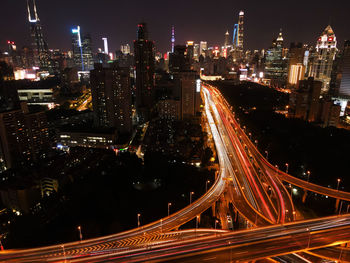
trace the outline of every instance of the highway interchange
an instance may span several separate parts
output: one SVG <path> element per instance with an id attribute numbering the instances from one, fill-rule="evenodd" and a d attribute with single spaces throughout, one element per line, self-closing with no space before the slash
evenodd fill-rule
<path id="1" fill-rule="evenodd" d="M 211 135 L 215 143 L 220 169 L 215 182 L 207 193 L 189 206 L 167 217 L 136 229 L 113 235 L 84 241 L 26 250 L 6 250 L 0 253 L 0 260 L 8 262 L 54 262 L 66 260 L 70 262 L 134 262 L 155 261 L 198 262 L 202 260 L 213 262 L 245 261 L 278 256 L 316 248 L 320 248 L 342 243 L 350 240 L 350 217 L 346 215 L 308 221 L 293 222 L 295 218 L 295 209 L 289 193 L 282 181 L 314 192 L 349 201 L 350 194 L 332 189 L 317 186 L 291 176 L 280 171 L 273 166 L 262 156 L 237 122 L 230 106 L 218 90 L 214 87 L 203 84 L 204 112 Z M 170 231 L 178 228 L 185 223 L 199 216 L 219 200 L 224 192 L 241 216 L 245 218 L 253 228 L 247 231 L 210 233 L 204 230 L 193 230 L 192 234 Z"/>

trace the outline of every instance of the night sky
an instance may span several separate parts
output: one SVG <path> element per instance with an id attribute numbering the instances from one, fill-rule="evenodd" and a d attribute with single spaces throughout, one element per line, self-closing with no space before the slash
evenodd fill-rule
<path id="1" fill-rule="evenodd" d="M 314 44 L 320 34 L 330 21 L 338 39 L 342 44 L 345 39 L 350 39 L 350 0 L 335 0 L 331 1 L 319 0 L 291 0 L 287 1 L 279 0 L 252 1 L 246 0 L 237 1 L 233 0 L 179 0 L 173 1 L 157 0 L 37 0 L 39 16 L 44 29 L 44 33 L 50 48 L 71 49 L 71 38 L 70 31 L 73 26 L 80 25 L 83 31 L 92 34 L 94 51 L 103 46 L 101 38 L 106 36 L 109 40 L 110 52 L 119 49 L 120 45 L 126 43 L 131 44 L 136 37 L 137 23 L 144 19 L 148 24 L 151 38 L 156 42 L 156 46 L 159 51 L 164 52 L 170 49 L 170 32 L 172 23 L 176 28 L 176 44 L 182 44 L 189 39 L 198 42 L 205 39 L 209 45 L 222 45 L 224 40 L 224 34 L 228 28 L 231 32 L 234 24 L 238 19 L 238 12 L 243 9 L 246 13 L 245 26 L 245 35 L 246 47 L 250 49 L 268 48 L 273 38 L 277 36 L 280 28 L 282 28 L 286 42 L 301 42 Z M 29 43 L 29 26 L 27 21 L 26 0 L 0 0 L 1 13 L 0 18 L 0 49 L 5 50 L 7 40 L 15 41 L 19 46 Z"/>

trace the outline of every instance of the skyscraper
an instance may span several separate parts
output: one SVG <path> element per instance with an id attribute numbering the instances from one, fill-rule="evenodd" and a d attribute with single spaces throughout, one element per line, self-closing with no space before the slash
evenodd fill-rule
<path id="1" fill-rule="evenodd" d="M 112 65 L 108 68 L 103 67 L 102 64 L 95 64 L 95 69 L 91 71 L 90 79 L 91 85 L 93 108 L 95 116 L 95 125 L 102 127 L 111 127 L 116 128 L 119 133 L 126 134 L 130 133 L 132 129 L 132 110 L 131 106 L 132 100 L 131 95 L 130 72 L 129 68 L 123 68 Z"/>
<path id="2" fill-rule="evenodd" d="M 225 39 L 224 44 L 225 48 L 230 45 L 230 35 L 228 31 L 228 29 L 225 34 Z"/>
<path id="3" fill-rule="evenodd" d="M 291 43 L 289 54 L 288 59 L 289 57 L 288 74 L 288 83 L 291 85 L 296 85 L 298 81 L 304 79 L 305 73 L 304 58 L 306 49 L 302 43 Z"/>
<path id="4" fill-rule="evenodd" d="M 146 23 L 140 23 L 138 26 L 137 36 L 137 40 L 134 41 L 135 62 L 136 78 L 136 106 L 138 114 L 139 120 L 141 123 L 147 121 L 150 117 L 150 113 L 153 106 L 154 100 L 154 81 L 155 59 L 155 55 L 154 42 L 148 39 L 148 32 Z"/>
<path id="5" fill-rule="evenodd" d="M 208 47 L 207 42 L 205 41 L 201 41 L 200 44 L 200 55 L 204 56 L 205 58 L 205 51 L 207 51 Z"/>
<path id="6" fill-rule="evenodd" d="M 34 56 L 34 65 L 40 67 L 41 70 L 48 70 L 50 69 L 50 65 L 48 53 L 48 48 L 47 44 L 44 39 L 39 17 L 37 12 L 36 1 L 34 0 L 27 0 L 28 22 L 29 20 L 30 25 L 30 29 L 32 41 L 32 45 Z"/>
<path id="7" fill-rule="evenodd" d="M 344 45 L 344 48 L 341 61 L 341 78 L 339 92 L 339 96 L 348 99 L 350 99 L 350 41 L 346 41 Z"/>
<path id="8" fill-rule="evenodd" d="M 315 52 L 310 66 L 309 76 L 313 77 L 317 80 L 323 82 L 322 93 L 327 93 L 329 90 L 334 59 L 337 52 L 337 40 L 334 32 L 331 26 L 329 24 L 318 39 Z"/>
<path id="9" fill-rule="evenodd" d="M 171 52 L 173 53 L 174 52 L 175 42 L 175 28 L 176 27 L 172 26 L 172 30 L 171 35 L 172 33 L 171 40 Z"/>
<path id="10" fill-rule="evenodd" d="M 265 76 L 267 79 L 271 79 L 271 81 L 276 83 L 276 84 L 284 82 L 287 74 L 286 69 L 286 63 L 283 58 L 283 44 L 284 40 L 283 37 L 282 32 L 280 32 L 278 38 L 274 40 L 273 41 L 272 46 L 268 49 L 266 53 L 265 72 Z"/>
<path id="11" fill-rule="evenodd" d="M 72 39 L 73 57 L 74 63 L 76 67 L 77 67 L 79 71 L 88 71 L 93 69 L 94 61 L 93 62 L 91 37 L 88 34 L 83 37 L 82 38 L 81 30 L 80 26 L 76 26 L 78 27 L 72 29 Z"/>
<path id="12" fill-rule="evenodd" d="M 239 14 L 238 29 L 238 38 L 237 47 L 239 50 L 239 51 L 243 52 L 244 48 L 244 12 L 242 11 L 241 10 Z"/>

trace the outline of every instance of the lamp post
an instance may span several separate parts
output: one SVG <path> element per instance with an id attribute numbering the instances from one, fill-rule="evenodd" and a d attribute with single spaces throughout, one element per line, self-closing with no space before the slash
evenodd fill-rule
<path id="1" fill-rule="evenodd" d="M 309 232 L 309 236 L 307 248 L 310 248 L 311 236 L 311 232 L 309 228 L 305 229 Z"/>
<path id="2" fill-rule="evenodd" d="M 196 216 L 196 231 L 198 229 L 199 219 L 200 216 L 198 216 L 200 215 Z"/>
<path id="3" fill-rule="evenodd" d="M 168 203 L 168 218 L 170 215 L 170 207 L 172 204 L 173 203 Z"/>
<path id="4" fill-rule="evenodd" d="M 79 236 L 81 242 L 82 240 L 82 233 L 81 226 L 77 226 L 79 227 L 77 228 L 79 232 Z"/>
<path id="5" fill-rule="evenodd" d="M 215 229 L 216 231 L 217 227 L 218 220 L 215 220 Z"/>
<path id="6" fill-rule="evenodd" d="M 258 146 L 258 140 L 255 140 L 255 145 L 257 149 Z"/>
<path id="7" fill-rule="evenodd" d="M 286 172 L 288 175 L 289 168 L 289 164 L 288 163 L 284 164 L 286 165 Z"/>
<path id="8" fill-rule="evenodd" d="M 267 150 L 265 151 L 266 157 L 267 161 L 268 159 L 269 154 Z"/>
<path id="9" fill-rule="evenodd" d="M 342 179 L 337 179 L 337 191 L 339 191 L 339 187 L 341 180 Z"/>
<path id="10" fill-rule="evenodd" d="M 140 226 L 140 218 L 141 214 L 139 212 L 137 215 L 137 219 L 138 229 Z"/>
<path id="11" fill-rule="evenodd" d="M 65 248 L 64 245 L 61 246 L 63 251 L 64 262 L 66 262 Z"/>
<path id="12" fill-rule="evenodd" d="M 192 202 L 192 196 L 194 193 L 195 192 L 190 192 L 190 205 Z"/>
<path id="13" fill-rule="evenodd" d="M 210 183 L 210 180 L 207 180 L 206 183 L 206 193 L 208 190 L 208 183 Z"/>
<path id="14" fill-rule="evenodd" d="M 162 226 L 163 220 L 162 218 L 160 221 L 161 225 L 160 223 L 161 229 L 161 234 L 163 231 L 162 230 Z"/>
<path id="15" fill-rule="evenodd" d="M 309 182 L 310 181 L 310 177 L 311 173 L 310 171 L 307 171 L 308 180 L 306 181 Z"/>

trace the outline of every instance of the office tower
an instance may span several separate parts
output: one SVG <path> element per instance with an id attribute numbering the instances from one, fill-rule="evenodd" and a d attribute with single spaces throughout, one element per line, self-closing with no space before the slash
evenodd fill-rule
<path id="1" fill-rule="evenodd" d="M 230 45 L 230 35 L 227 29 L 227 33 L 226 31 L 225 36 L 224 47 L 226 47 Z"/>
<path id="2" fill-rule="evenodd" d="M 288 68 L 288 83 L 291 85 L 296 85 L 299 80 L 303 80 L 305 75 L 306 68 L 304 65 L 305 47 L 302 43 L 291 43 L 291 45 L 289 51 L 288 59 L 289 63 Z"/>
<path id="3" fill-rule="evenodd" d="M 12 64 L 13 68 L 22 67 L 22 61 L 20 52 L 17 49 L 17 47 L 14 41 L 9 41 L 7 42 L 8 46 L 8 53 L 11 58 L 12 62 Z"/>
<path id="4" fill-rule="evenodd" d="M 107 38 L 102 38 L 102 39 L 104 43 L 104 54 L 110 55 L 109 54 L 108 46 L 108 42 Z"/>
<path id="5" fill-rule="evenodd" d="M 317 81 L 312 78 L 307 79 L 299 81 L 297 88 L 293 90 L 290 96 L 290 105 L 289 114 L 291 117 L 298 118 L 311 122 L 317 121 L 320 104 L 320 97 L 322 85 L 322 81 Z"/>
<path id="6" fill-rule="evenodd" d="M 283 83 L 285 80 L 287 74 L 286 69 L 286 63 L 284 59 L 283 58 L 283 37 L 282 32 L 280 32 L 278 38 L 273 41 L 272 46 L 268 49 L 266 53 L 265 72 L 265 78 L 269 79 L 273 82 L 277 83 Z"/>
<path id="7" fill-rule="evenodd" d="M 196 98 L 196 72 L 194 71 L 183 71 L 179 73 L 179 77 L 181 89 L 181 113 L 182 119 L 185 119 L 194 117 L 196 112 L 195 106 L 196 106 L 195 102 Z"/>
<path id="8" fill-rule="evenodd" d="M 244 12 L 242 11 L 241 10 L 239 14 L 238 29 L 238 36 L 237 47 L 239 51 L 243 52 L 244 48 Z"/>
<path id="9" fill-rule="evenodd" d="M 201 41 L 200 44 L 200 55 L 205 56 L 203 57 L 207 56 L 205 55 L 208 48 L 207 46 L 207 42 L 205 41 Z"/>
<path id="10" fill-rule="evenodd" d="M 41 70 L 49 70 L 50 68 L 50 64 L 48 54 L 48 48 L 47 44 L 44 39 L 42 30 L 42 26 L 41 26 L 37 11 L 36 2 L 35 0 L 27 0 L 27 4 L 28 18 L 30 24 L 30 28 L 34 58 L 34 65 L 31 66 L 36 66 L 40 67 Z"/>
<path id="11" fill-rule="evenodd" d="M 171 38 L 171 50 L 172 54 L 174 52 L 175 42 L 175 28 L 176 27 L 172 26 L 172 30 L 171 35 L 172 33 Z"/>
<path id="12" fill-rule="evenodd" d="M 90 75 L 93 109 L 95 116 L 95 124 L 100 127 L 105 127 L 116 128 L 119 133 L 123 134 L 127 134 L 131 133 L 132 129 L 131 87 L 130 80 L 130 72 L 129 68 L 125 68 L 117 67 L 114 63 L 108 68 L 102 66 L 102 64 L 95 64 L 95 69 L 91 71 Z"/>
<path id="13" fill-rule="evenodd" d="M 122 54 L 127 55 L 131 53 L 130 45 L 128 44 L 124 44 L 126 45 L 121 45 L 121 50 Z"/>
<path id="14" fill-rule="evenodd" d="M 150 117 L 150 113 L 153 106 L 154 100 L 154 81 L 155 59 L 155 53 L 154 42 L 148 39 L 148 33 L 147 26 L 144 22 L 138 25 L 137 40 L 134 41 L 135 62 L 136 80 L 136 106 L 138 114 L 139 120 L 142 123 L 148 121 Z"/>
<path id="15" fill-rule="evenodd" d="M 330 85 L 333 62 L 335 58 L 337 51 L 337 40 L 334 32 L 331 26 L 327 26 L 319 38 L 317 42 L 316 49 L 315 53 L 311 62 L 311 68 L 309 74 L 310 77 L 314 77 L 316 80 L 320 80 L 323 84 L 322 93 L 328 93 Z"/>
<path id="16" fill-rule="evenodd" d="M 238 36 L 239 26 L 238 24 L 234 24 L 233 37 L 233 48 L 236 49 L 237 49 L 238 43 Z"/>
<path id="17" fill-rule="evenodd" d="M 83 37 L 82 36 L 81 30 L 80 26 L 77 26 L 77 28 L 73 28 L 72 31 L 72 38 L 73 58 L 75 66 L 78 68 L 78 71 L 88 71 L 93 69 L 94 61 L 93 62 L 92 49 L 92 42 L 91 38 L 88 34 Z"/>
<path id="18" fill-rule="evenodd" d="M 350 99 L 350 41 L 346 41 L 344 45 L 344 49 L 343 50 L 340 65 L 341 69 L 341 75 L 339 92 L 339 96 L 343 98 Z"/>
<path id="19" fill-rule="evenodd" d="M 198 59 L 200 55 L 200 45 L 198 44 L 194 44 L 194 59 L 198 61 Z"/>

